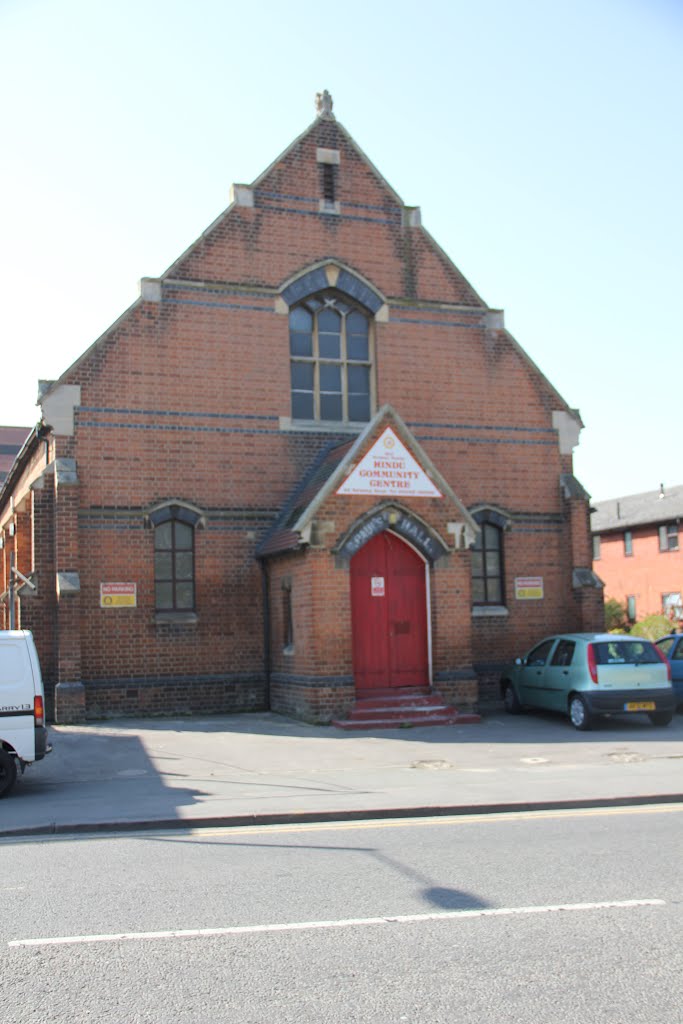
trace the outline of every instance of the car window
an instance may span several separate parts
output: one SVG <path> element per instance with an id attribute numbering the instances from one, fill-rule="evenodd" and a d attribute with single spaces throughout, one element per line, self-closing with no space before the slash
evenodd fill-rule
<path id="1" fill-rule="evenodd" d="M 675 638 L 669 637 L 656 642 L 656 645 L 667 657 L 670 656 L 670 652 Z"/>
<path id="2" fill-rule="evenodd" d="M 540 644 L 527 655 L 526 662 L 528 666 L 540 667 L 545 665 L 549 656 L 551 650 L 555 642 L 554 637 Z"/>
<path id="3" fill-rule="evenodd" d="M 575 648 L 575 642 L 567 640 L 560 640 L 553 656 L 551 664 L 554 666 L 571 666 Z"/>
<path id="4" fill-rule="evenodd" d="M 683 641 L 679 640 L 672 655 L 672 660 L 683 661 Z"/>
<path id="5" fill-rule="evenodd" d="M 632 664 L 656 664 L 660 659 L 653 645 L 648 641 L 615 641 L 601 642 L 594 644 L 595 657 L 597 665 Z"/>

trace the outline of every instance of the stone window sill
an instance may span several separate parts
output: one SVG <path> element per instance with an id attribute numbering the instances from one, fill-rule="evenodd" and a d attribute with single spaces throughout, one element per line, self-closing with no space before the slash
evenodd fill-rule
<path id="1" fill-rule="evenodd" d="M 505 606 L 499 605 L 479 605 L 472 608 L 472 618 L 483 617 L 505 617 L 509 616 L 509 611 Z"/>
<path id="2" fill-rule="evenodd" d="M 187 625 L 195 625 L 198 621 L 198 616 L 195 612 L 169 611 L 159 611 L 155 613 L 154 620 L 156 624 Z"/>
<path id="3" fill-rule="evenodd" d="M 302 420 L 296 420 L 289 417 L 279 417 L 279 430 L 283 431 L 289 431 L 323 433 L 341 433 L 358 434 L 367 426 L 367 422 L 357 422 Z"/>

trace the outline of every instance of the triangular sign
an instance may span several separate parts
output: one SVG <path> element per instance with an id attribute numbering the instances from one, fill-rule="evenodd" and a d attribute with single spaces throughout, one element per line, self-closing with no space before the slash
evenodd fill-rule
<path id="1" fill-rule="evenodd" d="M 337 490 L 337 495 L 411 496 L 416 497 L 442 498 L 443 496 L 391 428 L 387 427 L 382 434 Z"/>

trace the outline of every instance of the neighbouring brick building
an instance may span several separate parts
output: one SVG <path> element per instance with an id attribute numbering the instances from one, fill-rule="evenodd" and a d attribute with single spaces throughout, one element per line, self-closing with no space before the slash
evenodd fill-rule
<path id="1" fill-rule="evenodd" d="M 311 720 L 327 721 L 346 715 L 357 697 L 431 691 L 467 710 L 495 695 L 500 664 L 551 630 L 602 626 L 602 590 L 592 571 L 588 497 L 571 472 L 581 421 L 504 328 L 502 312 L 490 309 L 423 227 L 418 208 L 406 206 L 335 118 L 328 93 L 322 93 L 315 122 L 251 185 L 233 185 L 231 205 L 159 279 L 142 279 L 140 298 L 57 381 L 41 382 L 41 418 L 0 492 L 3 587 L 7 589 L 9 554 L 37 589 L 19 588 L 19 620 L 35 633 L 58 721 L 122 714 L 272 709 Z"/>
<path id="2" fill-rule="evenodd" d="M 595 504 L 591 517 L 593 544 L 594 568 L 604 583 L 606 598 L 616 599 L 626 607 L 628 617 L 632 622 L 654 614 L 665 614 L 676 627 L 683 623 L 683 548 L 678 540 L 683 516 L 683 486 L 666 487 L 662 484 L 658 490 L 603 501 Z"/>

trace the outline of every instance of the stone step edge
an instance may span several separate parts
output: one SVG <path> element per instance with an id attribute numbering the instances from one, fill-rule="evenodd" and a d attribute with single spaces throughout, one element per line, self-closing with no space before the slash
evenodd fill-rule
<path id="1" fill-rule="evenodd" d="M 330 724 L 334 727 L 349 731 L 354 730 L 378 728 L 397 729 L 430 726 L 438 726 L 468 724 L 477 724 L 481 722 L 481 716 L 475 713 L 456 713 L 456 714 L 424 716 L 413 718 L 408 717 L 388 719 L 362 719 L 332 720 Z"/>

